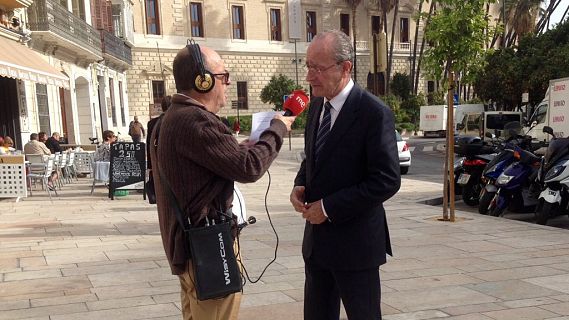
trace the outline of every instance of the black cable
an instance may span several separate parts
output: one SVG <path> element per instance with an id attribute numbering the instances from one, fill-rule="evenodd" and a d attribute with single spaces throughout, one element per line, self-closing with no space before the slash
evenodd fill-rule
<path id="1" fill-rule="evenodd" d="M 266 265 L 261 273 L 257 279 L 253 280 L 252 281 L 250 277 L 243 261 L 240 258 L 239 260 L 245 274 L 244 281 L 244 285 L 248 279 L 248 281 L 253 284 L 258 282 L 262 277 L 270 265 L 276 261 L 279 242 L 278 234 L 275 228 L 273 223 L 269 212 L 267 203 L 268 195 L 269 189 L 270 191 L 271 179 L 270 173 L 267 169 L 267 174 L 269 180 L 264 200 L 265 208 L 268 219 L 272 229 L 275 235 L 276 241 L 274 256 L 272 260 Z M 241 253 L 240 252 L 239 233 L 237 236 L 237 246 L 238 250 L 237 255 Z M 239 203 L 242 214 L 243 210 L 242 205 L 239 198 Z"/>

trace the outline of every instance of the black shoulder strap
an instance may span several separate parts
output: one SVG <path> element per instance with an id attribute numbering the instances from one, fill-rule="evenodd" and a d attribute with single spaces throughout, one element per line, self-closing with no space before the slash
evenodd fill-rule
<path id="1" fill-rule="evenodd" d="M 161 183 L 163 188 L 168 195 L 168 197 L 175 211 L 176 217 L 180 225 L 184 231 L 188 230 L 191 224 L 190 219 L 184 220 L 182 211 L 176 198 L 171 188 L 169 183 L 161 171 L 160 164 L 157 160 L 156 166 L 154 170 L 158 171 L 160 178 Z M 155 137 L 153 143 L 157 153 L 158 145 L 158 140 L 160 132 L 161 124 L 163 118 L 164 112 L 158 120 L 154 127 Z"/>

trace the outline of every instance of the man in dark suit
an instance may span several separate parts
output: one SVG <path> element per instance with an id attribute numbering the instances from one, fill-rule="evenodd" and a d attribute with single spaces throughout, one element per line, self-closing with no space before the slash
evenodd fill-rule
<path id="1" fill-rule="evenodd" d="M 307 80 L 312 87 L 313 99 L 309 111 L 305 135 L 305 150 L 306 158 L 301 164 L 290 199 L 294 207 L 306 220 L 302 251 L 305 262 L 305 272 L 304 319 L 309 320 L 338 320 L 341 300 L 350 320 L 362 320 L 381 319 L 379 266 L 386 262 L 386 254 L 391 254 L 391 247 L 383 203 L 397 192 L 400 186 L 400 174 L 393 113 L 383 102 L 354 83 L 351 77 L 354 53 L 350 38 L 340 31 L 329 31 L 317 35 L 308 47 L 306 60 Z"/>

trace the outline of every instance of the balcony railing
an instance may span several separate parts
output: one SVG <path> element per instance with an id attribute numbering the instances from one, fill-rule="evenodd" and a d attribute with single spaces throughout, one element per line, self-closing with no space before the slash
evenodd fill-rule
<path id="1" fill-rule="evenodd" d="M 30 29 L 34 32 L 51 32 L 58 36 L 63 38 L 69 42 L 74 44 L 97 55 L 101 56 L 101 40 L 99 32 L 80 18 L 76 16 L 64 7 L 52 0 L 35 0 L 28 9 Z"/>
<path id="2" fill-rule="evenodd" d="M 110 55 L 128 64 L 128 65 L 132 65 L 132 59 L 131 48 L 126 45 L 124 41 L 117 37 L 113 34 L 105 30 L 100 30 L 100 35 L 102 43 L 102 50 L 104 54 Z"/>

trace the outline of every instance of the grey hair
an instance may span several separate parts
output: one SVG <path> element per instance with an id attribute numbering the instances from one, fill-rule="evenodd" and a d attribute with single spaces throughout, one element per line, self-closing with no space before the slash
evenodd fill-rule
<path id="1" fill-rule="evenodd" d="M 353 63 L 354 59 L 354 49 L 352 45 L 350 37 L 343 32 L 339 30 L 328 30 L 317 34 L 313 40 L 320 39 L 324 39 L 328 37 L 333 38 L 332 48 L 334 51 L 334 57 L 336 62 L 349 61 Z"/>

